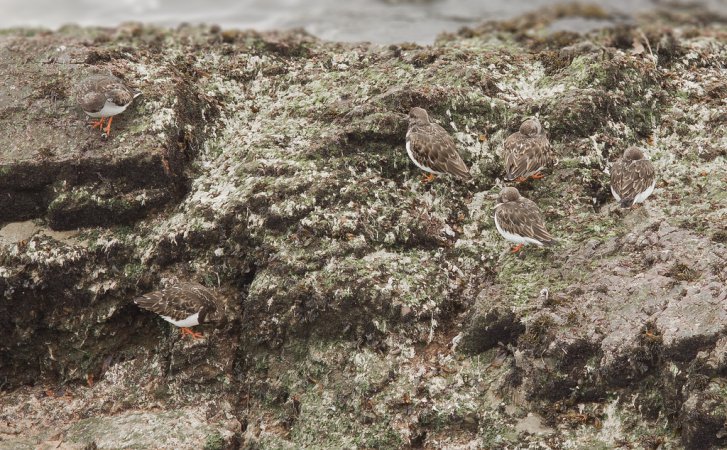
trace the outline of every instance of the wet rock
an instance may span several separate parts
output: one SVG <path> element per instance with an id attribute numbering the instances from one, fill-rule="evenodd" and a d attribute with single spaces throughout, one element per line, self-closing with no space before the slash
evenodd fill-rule
<path id="1" fill-rule="evenodd" d="M 727 400 L 727 396 L 723 385 L 726 380 L 722 379 L 709 384 L 703 391 L 693 392 L 685 401 L 681 412 L 680 419 L 685 428 L 682 434 L 682 441 L 685 447 L 691 450 L 711 448 L 720 448 L 727 444 Z"/>
<path id="2" fill-rule="evenodd" d="M 14 447 L 30 444 L 124 447 L 125 427 L 149 420 L 168 431 L 185 422 L 197 447 L 295 448 L 504 447 L 609 448 L 616 446 L 724 446 L 723 403 L 726 252 L 724 245 L 725 191 L 721 87 L 726 49 L 721 25 L 683 29 L 672 37 L 656 19 L 625 30 L 546 36 L 548 23 L 576 14 L 601 16 L 599 8 L 560 7 L 550 12 L 443 37 L 431 48 L 321 42 L 304 33 L 256 33 L 185 26 L 171 31 L 136 25 L 104 30 L 69 27 L 56 32 L 7 31 L 0 38 L 0 49 L 12 64 L 0 65 L 0 168 L 0 390 L 0 438 Z M 521 187 L 539 205 L 560 246 L 544 249 L 529 246 L 518 256 L 510 255 L 491 218 L 502 180 L 500 149 L 505 138 L 529 115 L 539 115 L 559 157 L 544 179 Z M 195 280 L 229 293 L 232 318 L 224 327 L 201 328 L 203 340 L 183 340 L 166 321 L 133 305 L 133 298 L 173 278 Z M 475 179 L 467 185 L 445 177 L 423 185 L 403 146 L 409 107 L 422 106 L 453 136 Z M 72 81 L 95 69 L 114 73 L 145 92 L 104 140 L 88 128 L 72 100 Z M 653 196 L 640 208 L 620 209 L 610 197 L 607 167 L 629 145 L 643 146 L 660 175 Z M 633 45 L 640 34 L 664 40 L 666 54 L 654 55 Z M 71 236 L 48 229 L 82 227 Z"/>
<path id="3" fill-rule="evenodd" d="M 189 110 L 213 110 L 198 100 L 197 93 L 179 87 L 185 84 L 172 82 L 176 69 L 174 61 L 165 61 L 162 54 L 149 52 L 148 46 L 133 48 L 121 44 L 113 50 L 88 45 L 78 36 L 59 33 L 38 35 L 28 38 L 6 35 L 0 39 L 0 55 L 5 63 L 0 69 L 0 127 L 3 131 L 0 144 L 0 221 L 46 218 L 54 229 L 68 229 L 86 226 L 128 223 L 145 216 L 150 211 L 177 199 L 184 190 L 183 171 L 188 159 L 188 144 L 182 137 L 187 127 L 196 127 L 200 137 L 204 132 L 205 124 L 193 122 Z M 143 94 L 122 114 L 116 117 L 109 138 L 91 129 L 75 100 L 75 83 L 92 73 L 111 73 L 122 78 L 130 86 L 143 86 Z M 93 57 L 100 51 L 110 52 L 106 58 Z"/>
<path id="4" fill-rule="evenodd" d="M 603 51 L 603 47 L 599 47 L 599 46 L 590 41 L 584 41 L 569 45 L 561 48 L 558 55 L 562 58 L 567 58 L 571 59 L 571 60 L 577 56 Z"/>
<path id="5" fill-rule="evenodd" d="M 525 330 L 525 325 L 521 323 L 520 316 L 507 306 L 499 303 L 501 295 L 496 289 L 490 288 L 479 295 L 471 313 L 471 319 L 462 338 L 459 349 L 468 353 L 480 353 L 499 345 L 506 345 L 514 343 Z"/>
<path id="6" fill-rule="evenodd" d="M 555 311 L 561 316 L 571 318 L 566 324 L 549 319 L 549 337 L 532 349 L 546 364 L 526 359 L 522 369 L 528 373 L 526 379 L 539 381 L 527 387 L 532 395 L 553 399 L 554 386 L 568 387 L 560 395 L 585 399 L 603 392 L 604 388 L 632 387 L 655 374 L 664 378 L 665 391 L 661 394 L 667 399 L 671 378 L 670 371 L 660 369 L 670 364 L 685 368 L 701 351 L 714 352 L 713 365 L 720 365 L 719 352 L 715 346 L 727 322 L 727 309 L 722 270 L 712 271 L 715 264 L 719 267 L 726 256 L 724 248 L 711 245 L 707 239 L 662 223 L 655 230 L 648 222 L 640 225 L 631 233 L 640 237 L 634 243 L 625 245 L 616 255 L 604 259 L 601 252 L 608 244 L 596 247 L 595 254 L 588 250 L 588 262 L 599 275 L 599 285 L 589 284 L 569 287 L 572 297 L 566 306 L 556 306 Z M 672 272 L 672 261 L 695 256 L 695 251 L 700 255 L 689 266 L 702 277 L 685 279 Z M 653 258 L 647 267 L 641 259 L 646 251 L 670 256 L 661 260 Z M 710 375 L 714 371 L 691 369 Z M 694 385 L 695 395 L 700 388 Z M 577 252 L 571 259 L 578 259 Z"/>
<path id="7" fill-rule="evenodd" d="M 146 412 L 128 412 L 111 417 L 86 419 L 78 421 L 64 433 L 62 442 L 100 449 L 109 448 L 165 448 L 196 449 L 200 448 L 221 450 L 235 448 L 238 439 L 234 423 L 227 424 L 223 423 L 212 425 L 208 424 L 201 409 L 186 408 L 174 411 L 156 413 Z"/>

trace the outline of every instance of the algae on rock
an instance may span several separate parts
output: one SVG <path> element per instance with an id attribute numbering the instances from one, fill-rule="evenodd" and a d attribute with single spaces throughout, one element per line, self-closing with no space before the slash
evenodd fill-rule
<path id="1" fill-rule="evenodd" d="M 9 31 L 0 35 L 0 52 L 27 61 L 0 67 L 0 125 L 1 130 L 0 193 L 4 221 L 34 218 L 56 228 L 87 227 L 69 240 L 40 233 L 0 247 L 0 377 L 3 381 L 0 446 L 31 446 L 54 439 L 101 448 L 145 446 L 152 435 L 100 436 L 106 428 L 121 433 L 134 417 L 183 434 L 153 445 L 193 448 L 405 447 L 610 448 L 618 445 L 705 448 L 725 445 L 724 344 L 727 327 L 727 251 L 722 235 L 727 222 L 724 83 L 725 27 L 645 20 L 641 28 L 602 30 L 587 35 L 547 33 L 548 22 L 570 13 L 561 7 L 557 13 L 479 27 L 443 37 L 432 47 L 330 43 L 299 33 L 220 32 L 216 27 L 182 27 L 174 31 L 131 25 L 111 30 L 68 27 L 56 32 Z M 523 260 L 509 255 L 490 218 L 501 185 L 499 147 L 525 116 L 539 114 L 560 161 L 545 180 L 521 189 L 540 205 L 561 246 L 552 250 L 529 249 Z M 164 321 L 133 306 L 131 299 L 172 277 L 192 279 L 223 288 L 236 309 L 236 319 L 198 342 L 180 341 Z M 476 179 L 469 185 L 445 178 L 423 186 L 403 147 L 407 111 L 419 105 L 454 136 Z M 68 96 L 68 79 L 94 70 L 111 71 L 145 92 L 105 142 L 86 128 Z M 607 167 L 630 144 L 643 146 L 660 174 L 656 191 L 642 209 L 620 211 L 609 197 Z M 183 413 L 189 428 L 179 431 L 169 417 Z M 32 119 L 40 133 L 23 141 Z M 593 15 L 598 10 L 574 6 L 575 13 Z M 647 38 L 653 53 L 633 44 Z M 52 437 L 41 432 L 48 425 L 60 431 Z M 10 92 L 23 76 L 30 82 Z"/>

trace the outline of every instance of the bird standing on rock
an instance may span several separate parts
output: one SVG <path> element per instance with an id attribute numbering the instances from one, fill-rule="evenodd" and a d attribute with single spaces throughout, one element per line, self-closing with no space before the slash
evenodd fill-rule
<path id="1" fill-rule="evenodd" d="M 190 327 L 209 322 L 218 322 L 222 320 L 224 308 L 222 301 L 214 291 L 196 282 L 180 282 L 164 289 L 152 292 L 135 299 L 134 302 L 140 307 L 155 313 L 174 325 L 181 328 L 182 335 L 188 334 L 195 338 L 201 338 L 203 334 L 192 331 Z"/>
<path id="2" fill-rule="evenodd" d="M 549 246 L 558 243 L 547 230 L 542 213 L 534 202 L 521 196 L 515 187 L 506 187 L 500 192 L 495 209 L 494 219 L 497 230 L 505 239 L 519 245 L 512 249 L 512 253 L 518 252 L 524 245 L 533 244 L 540 246 Z"/>
<path id="3" fill-rule="evenodd" d="M 522 123 L 518 132 L 511 134 L 504 142 L 503 155 L 506 175 L 505 179 L 509 181 L 514 180 L 518 182 L 524 181 L 530 177 L 534 179 L 540 179 L 544 177 L 540 171 L 546 167 L 552 158 L 551 151 L 551 146 L 537 118 L 532 117 Z"/>
<path id="4" fill-rule="evenodd" d="M 451 136 L 439 125 L 431 122 L 425 109 L 415 107 L 410 110 L 408 130 L 406 136 L 406 146 L 407 152 L 412 161 L 421 169 L 430 173 L 422 182 L 430 182 L 438 175 L 446 173 L 451 174 L 465 181 L 472 178 L 466 165 L 457 151 L 455 143 Z"/>
<path id="5" fill-rule="evenodd" d="M 111 124 L 114 116 L 123 112 L 140 93 L 129 88 L 117 77 L 110 75 L 93 75 L 84 79 L 78 84 L 76 98 L 83 111 L 90 117 L 99 119 L 91 123 L 92 127 L 105 131 L 106 135 L 110 135 Z"/>
<path id="6" fill-rule="evenodd" d="M 629 147 L 625 152 L 622 158 L 614 163 L 611 169 L 611 190 L 615 199 L 620 203 L 621 207 L 626 208 L 636 204 L 642 203 L 650 196 L 654 189 L 656 182 L 655 168 L 650 161 L 646 159 L 642 151 L 636 147 Z"/>

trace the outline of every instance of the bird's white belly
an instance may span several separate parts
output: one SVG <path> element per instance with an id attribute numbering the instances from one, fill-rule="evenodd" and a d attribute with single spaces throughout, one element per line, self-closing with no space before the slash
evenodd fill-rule
<path id="1" fill-rule="evenodd" d="M 533 244 L 541 246 L 544 244 L 536 240 L 531 238 L 525 237 L 512 233 L 510 233 L 501 228 L 496 215 L 494 217 L 495 224 L 498 231 L 505 239 L 511 242 L 518 244 Z"/>
<path id="2" fill-rule="evenodd" d="M 107 100 L 103 108 L 98 112 L 86 112 L 87 116 L 94 118 L 107 117 L 111 117 L 116 115 L 122 112 L 126 109 L 128 105 L 120 106 L 113 103 Z"/>
<path id="3" fill-rule="evenodd" d="M 641 203 L 643 203 L 652 193 L 655 187 L 656 181 L 655 179 L 651 186 L 641 193 L 635 196 L 634 200 L 634 204 Z"/>
<path id="4" fill-rule="evenodd" d="M 434 170 L 419 163 L 416 158 L 415 158 L 411 149 L 410 142 L 411 141 L 407 140 L 406 145 L 406 149 L 408 154 L 410 158 L 415 164 L 418 167 L 422 170 L 438 175 L 444 173 L 442 172 L 434 171 Z"/>
<path id="5" fill-rule="evenodd" d="M 185 319 L 179 320 L 175 320 L 170 317 L 161 315 L 161 317 L 165 320 L 169 322 L 178 327 L 191 327 L 199 325 L 199 312 L 189 316 Z"/>

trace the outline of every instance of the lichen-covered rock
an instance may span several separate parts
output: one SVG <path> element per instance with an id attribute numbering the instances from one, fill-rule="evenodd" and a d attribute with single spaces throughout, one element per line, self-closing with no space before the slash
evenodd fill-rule
<path id="1" fill-rule="evenodd" d="M 108 225 L 130 223 L 145 216 L 148 212 L 180 197 L 184 192 L 184 167 L 215 124 L 216 105 L 195 89 L 195 74 L 180 74 L 190 64 L 180 56 L 161 51 L 158 33 L 147 33 L 139 28 L 121 29 L 116 32 L 68 28 L 57 33 L 37 32 L 30 36 L 7 34 L 0 36 L 0 57 L 5 62 L 0 69 L 0 130 L 0 221 L 46 218 L 53 229 L 71 229 L 83 226 Z M 88 126 L 88 120 L 76 102 L 76 83 L 91 73 L 114 73 L 130 85 L 138 86 L 143 93 L 124 114 L 115 117 L 111 136 L 106 138 Z M 135 34 L 138 39 L 134 46 L 127 41 Z M 121 39 L 112 44 L 112 36 Z"/>
<path id="2" fill-rule="evenodd" d="M 687 449 L 718 448 L 727 446 L 727 393 L 722 382 L 713 381 L 704 386 L 699 386 L 699 390 L 692 392 L 683 404 L 680 419 L 684 426 L 682 440 Z"/>
<path id="3" fill-rule="evenodd" d="M 601 9 L 577 6 L 444 36 L 432 47 L 326 43 L 303 33 L 222 32 L 216 27 L 182 27 L 173 31 L 131 25 L 113 30 L 66 28 L 58 32 L 7 31 L 0 36 L 0 49 L 13 63 L 0 66 L 0 112 L 0 207 L 3 221 L 37 218 L 37 223 L 0 228 L 0 390 L 0 440 L 11 447 L 46 442 L 72 446 L 125 447 L 124 435 L 102 436 L 102 429 L 121 431 L 143 417 L 172 432 L 181 413 L 193 447 L 296 448 L 512 448 L 717 447 L 724 445 L 723 412 L 725 373 L 727 177 L 723 62 L 727 56 L 723 25 L 695 26 L 668 16 L 642 21 L 642 28 L 618 28 L 581 35 L 546 31 L 552 21 L 573 14 L 603 17 Z M 521 184 L 523 194 L 537 202 L 560 245 L 550 249 L 528 248 L 522 256 L 512 256 L 492 223 L 493 204 L 502 185 L 499 147 L 525 116 L 539 114 L 559 160 L 544 180 Z M 174 277 L 220 287 L 232 306 L 232 320 L 222 327 L 203 327 L 203 340 L 183 340 L 168 323 L 133 306 L 132 299 Z M 404 149 L 407 111 L 420 105 L 453 136 L 475 179 L 464 184 L 445 177 L 423 186 Z M 86 127 L 69 94 L 72 80 L 93 70 L 110 71 L 145 91 L 104 140 Z M 608 166 L 630 144 L 643 147 L 658 171 L 657 189 L 642 208 L 621 211 L 609 195 Z M 183 435 L 150 446 L 185 446 Z M 157 431 L 148 431 L 132 442 L 148 446 Z M 47 229 L 87 227 L 68 235 Z"/>
<path id="4" fill-rule="evenodd" d="M 459 344 L 461 350 L 468 353 L 481 353 L 499 345 L 513 344 L 525 330 L 525 326 L 522 322 L 520 315 L 509 306 L 500 302 L 503 298 L 502 292 L 495 288 L 483 290 L 478 297 L 477 301 L 470 311 L 471 321 L 463 335 Z"/>
<path id="5" fill-rule="evenodd" d="M 65 434 L 65 442 L 82 444 L 88 447 L 101 449 L 138 448 L 161 448 L 222 450 L 236 447 L 235 433 L 222 424 L 215 427 L 208 425 L 204 409 L 194 408 L 186 408 L 178 410 L 157 413 L 151 412 L 126 412 L 112 417 L 92 418 L 80 420 L 71 426 Z"/>

